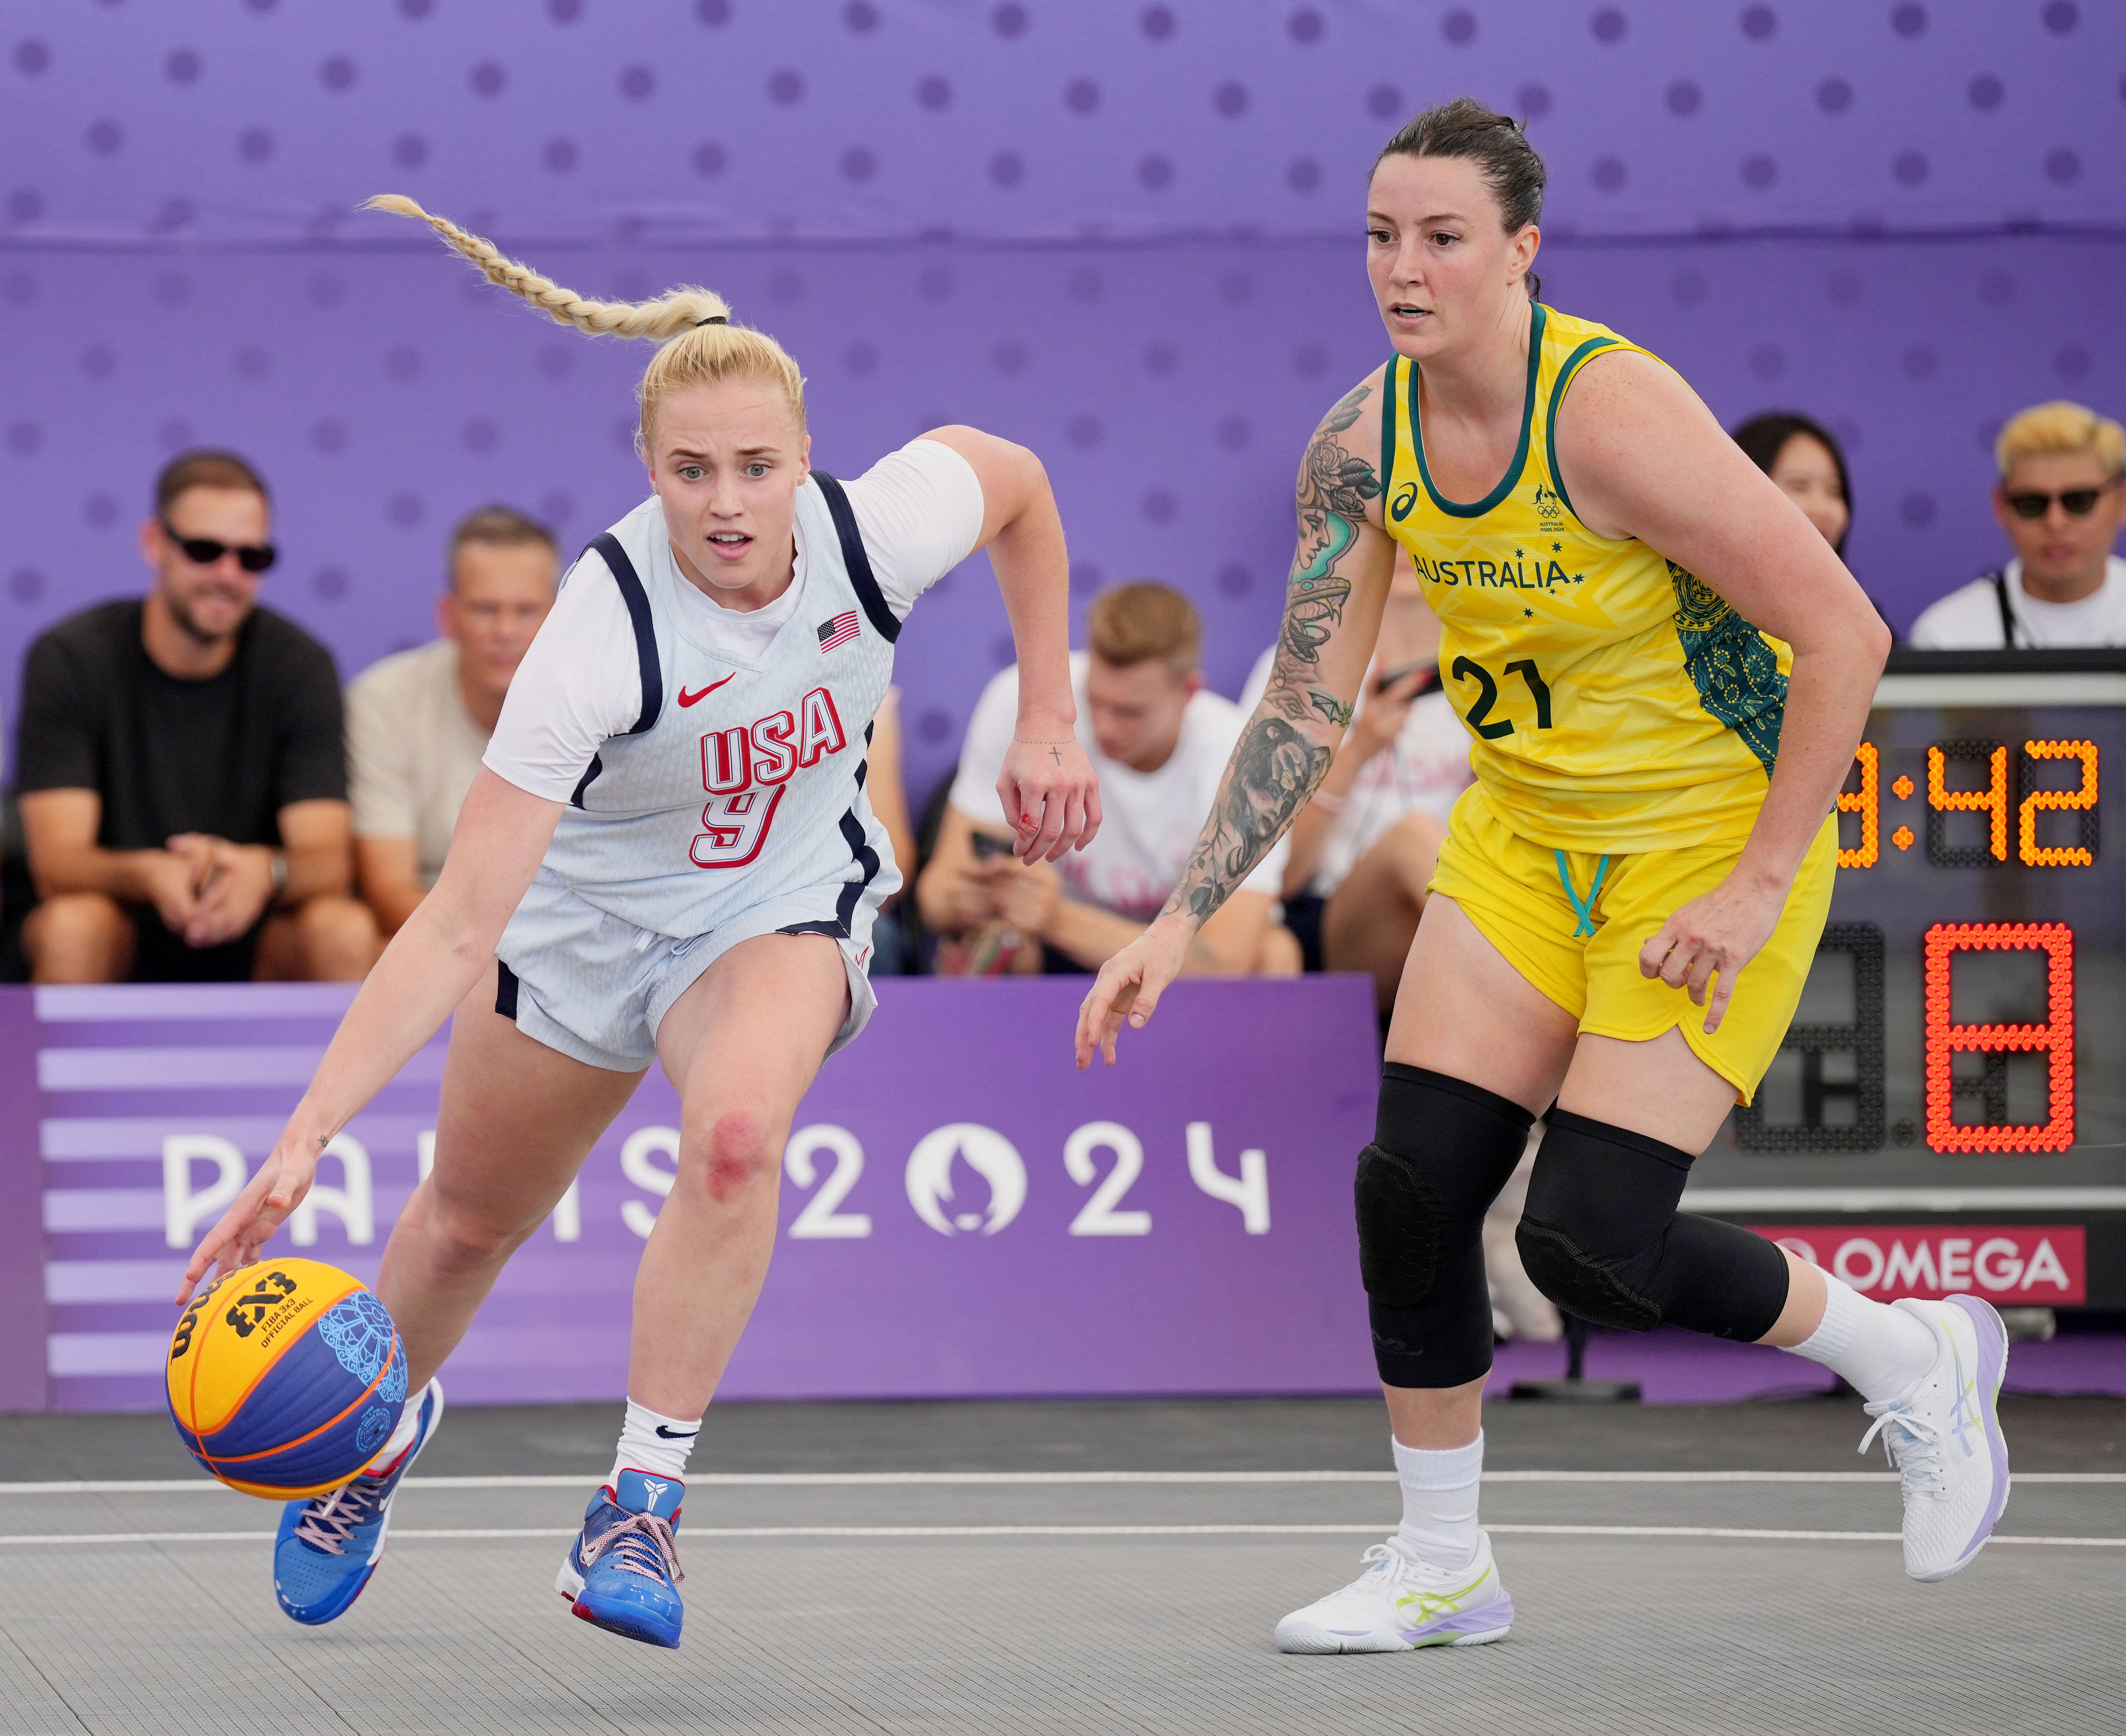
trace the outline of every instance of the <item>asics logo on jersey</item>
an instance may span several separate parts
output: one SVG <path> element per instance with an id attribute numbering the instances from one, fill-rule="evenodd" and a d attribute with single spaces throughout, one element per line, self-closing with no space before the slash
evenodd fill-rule
<path id="1" fill-rule="evenodd" d="M 678 695 L 678 702 L 682 708 L 690 707 L 735 678 L 736 671 L 719 681 L 690 694 L 682 686 Z"/>

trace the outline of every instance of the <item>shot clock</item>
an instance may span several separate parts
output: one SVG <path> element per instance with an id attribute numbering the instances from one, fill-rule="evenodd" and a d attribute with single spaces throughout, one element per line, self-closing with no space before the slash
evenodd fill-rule
<path id="1" fill-rule="evenodd" d="M 1693 1206 L 1835 1244 L 1860 1234 L 1855 1267 L 1915 1249 L 1925 1224 L 2042 1219 L 2073 1283 L 1995 1300 L 2126 1304 L 2126 817 L 2119 813 L 2126 759 L 2126 654 L 2104 653 L 1895 653 L 1837 805 L 1841 850 L 1830 919 L 1795 1021 L 1753 1107 L 1740 1110 L 1694 1174 Z M 1851 1226 L 1886 1215 L 1907 1226 L 1904 1241 Z M 1989 1272 L 2015 1267 L 1996 1251 Z M 1837 1226 L 1802 1221 L 1839 1213 Z"/>

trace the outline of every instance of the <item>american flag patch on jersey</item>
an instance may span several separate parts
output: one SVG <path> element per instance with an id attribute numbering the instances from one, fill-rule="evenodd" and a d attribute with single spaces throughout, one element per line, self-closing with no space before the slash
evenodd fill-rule
<path id="1" fill-rule="evenodd" d="M 857 639 L 859 631 L 857 611 L 851 611 L 837 616 L 820 624 L 817 629 L 822 653 L 830 652 Z"/>

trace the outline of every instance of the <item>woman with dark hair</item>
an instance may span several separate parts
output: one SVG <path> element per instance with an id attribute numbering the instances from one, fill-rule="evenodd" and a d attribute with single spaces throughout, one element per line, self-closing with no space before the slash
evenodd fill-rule
<path id="1" fill-rule="evenodd" d="M 1840 445 L 1829 431 L 1811 418 L 1793 412 L 1773 412 L 1754 417 L 1732 431 L 1736 443 L 1798 507 L 1842 559 L 1851 522 L 1851 489 L 1847 464 Z"/>
<path id="2" fill-rule="evenodd" d="M 1998 1315 L 1977 1297 L 1880 1304 L 1744 1228 L 1677 1211 L 1693 1162 L 1763 1077 L 1793 1015 L 1829 907 L 1837 839 L 1832 807 L 1864 729 L 1890 637 L 1839 557 L 1670 368 L 1618 334 L 1534 299 L 1543 167 L 1518 125 L 1466 98 L 1423 113 L 1391 139 L 1372 172 L 1365 220 L 1367 267 L 1393 353 L 1330 410 L 1307 450 L 1297 487 L 1300 535 L 1276 663 L 1184 876 L 1159 919 L 1103 969 L 1078 1026 L 1080 1065 L 1150 1018 L 1196 930 L 1270 848 L 1328 770 L 1373 649 L 1398 543 L 1409 552 L 1443 630 L 1439 664 L 1470 734 L 1475 781 L 1454 808 L 1391 1018 L 1374 1142 L 1358 1156 L 1355 1189 L 1361 1269 L 1402 1490 L 1403 1521 L 1355 1583 L 1283 1619 L 1276 1640 L 1287 1652 L 1393 1651 L 1501 1639 L 1514 1616 L 1476 1513 L 1492 1331 L 1481 1243 L 1484 1214 L 1518 1163 L 1533 1117 L 1554 1104 L 1516 1238 L 1528 1273 L 1560 1307 L 1595 1323 L 1644 1331 L 1664 1323 L 1790 1349 L 1835 1370 L 1862 1393 L 1902 1471 L 1906 1572 L 1938 1580 L 1965 1565 L 1991 1531 L 2007 1492 L 2007 1460 L 1994 1408 L 2006 1355 Z"/>

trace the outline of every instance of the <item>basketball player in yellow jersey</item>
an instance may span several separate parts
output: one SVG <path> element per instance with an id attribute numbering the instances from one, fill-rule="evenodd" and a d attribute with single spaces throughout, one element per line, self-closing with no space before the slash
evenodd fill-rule
<path id="1" fill-rule="evenodd" d="M 1409 549 L 1445 630 L 1440 665 L 1472 738 L 1476 782 L 1457 805 L 1392 1015 L 1375 1141 L 1358 1156 L 1355 1187 L 1361 1267 L 1403 1492 L 1403 1521 L 1353 1584 L 1283 1619 L 1276 1637 L 1287 1652 L 1397 1650 L 1503 1638 L 1514 1613 L 1476 1514 L 1481 1393 L 1492 1351 L 1480 1228 L 1537 1115 L 1554 1103 L 1517 1238 L 1529 1275 L 1563 1308 L 1594 1323 L 1643 1330 L 1664 1323 L 1790 1349 L 1837 1370 L 1862 1393 L 1902 1473 L 1906 1569 L 1919 1580 L 1947 1578 L 1983 1544 L 2006 1499 L 2008 1465 L 1994 1408 L 2006 1352 L 1997 1316 L 1977 1298 L 1878 1304 L 1747 1230 L 1676 1211 L 1689 1168 L 1736 1100 L 1748 1102 L 1788 1026 L 1826 916 L 1835 864 L 1834 800 L 1859 738 L 1888 644 L 1886 629 L 1832 550 L 1668 367 L 1615 334 L 1535 300 L 1543 167 L 1518 125 L 1465 98 L 1423 114 L 1391 139 L 1371 176 L 1366 223 L 1368 269 L 1394 354 L 1332 409 L 1308 447 L 1297 484 L 1300 536 L 1276 666 L 1174 896 L 1146 934 L 1103 967 L 1080 1015 L 1079 1065 L 1149 1018 L 1194 932 L 1287 826 L 1332 760 L 1372 649 L 1396 541 Z"/>

